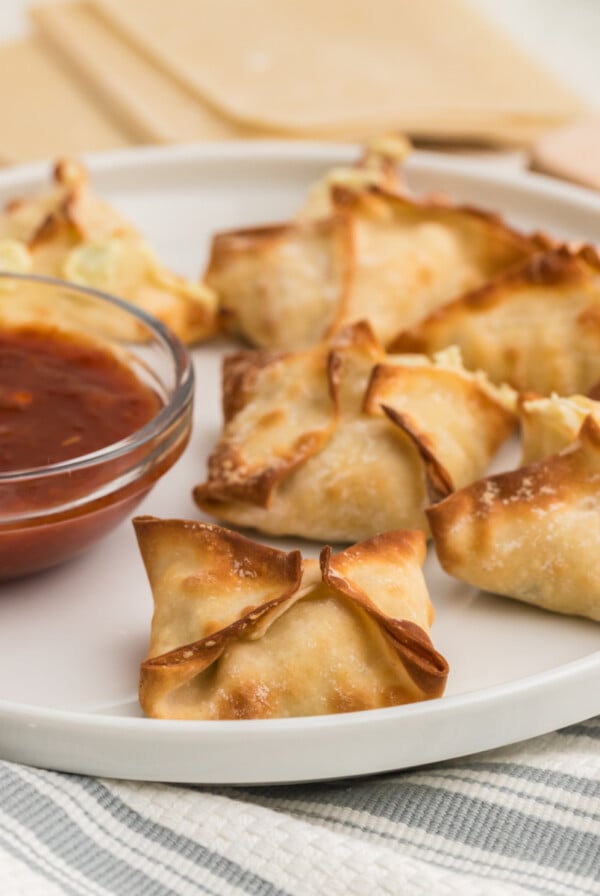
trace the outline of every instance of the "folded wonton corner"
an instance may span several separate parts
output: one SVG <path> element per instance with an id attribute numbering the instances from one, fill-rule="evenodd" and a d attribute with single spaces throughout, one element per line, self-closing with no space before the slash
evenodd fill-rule
<path id="1" fill-rule="evenodd" d="M 204 280 L 216 291 L 225 325 L 257 346 L 269 348 L 299 348 L 315 344 L 350 323 L 367 318 L 379 339 L 386 345 L 433 310 L 517 264 L 549 244 L 547 238 L 537 234 L 526 236 L 508 227 L 498 216 L 467 206 L 454 205 L 439 197 L 413 199 L 402 191 L 398 175 L 392 176 L 390 154 L 385 155 L 385 141 L 378 154 L 376 150 L 355 168 L 337 169 L 313 189 L 304 212 L 293 222 L 216 234 Z"/>
<path id="2" fill-rule="evenodd" d="M 529 453 L 541 453 L 565 440 L 568 444 L 562 450 L 513 471 L 482 479 L 426 509 L 436 549 L 443 568 L 451 575 L 479 588 L 511 597 L 552 611 L 583 616 L 600 621 L 600 421 L 590 413 L 584 418 L 573 441 L 570 436 L 577 427 L 572 425 L 578 413 L 574 402 L 557 426 L 557 408 L 549 402 L 543 411 L 547 418 L 547 425 L 530 420 Z"/>
<path id="3" fill-rule="evenodd" d="M 491 282 L 441 308 L 397 338 L 392 350 L 430 353 L 451 345 L 459 345 L 466 367 L 484 370 L 494 382 L 507 382 L 520 391 L 530 391 L 545 395 L 554 392 L 564 395 L 587 392 L 600 378 L 600 259 L 594 247 L 564 245 L 531 257 L 519 268 L 499 276 Z"/>
<path id="4" fill-rule="evenodd" d="M 522 451 L 522 465 L 536 461 L 560 451 L 574 442 L 578 437 L 586 417 L 591 414 L 600 424 L 600 402 L 581 395 L 574 395 L 566 397 L 554 394 L 544 397 L 521 394 L 518 401 L 518 411 L 521 427 Z"/>
<path id="5" fill-rule="evenodd" d="M 327 171 L 325 175 L 309 189 L 307 200 L 296 216 L 296 221 L 318 220 L 336 212 L 333 196 L 334 187 L 344 187 L 359 190 L 373 186 L 394 192 L 404 191 L 405 183 L 400 165 L 410 154 L 413 146 L 405 135 L 392 133 L 387 135 L 381 135 L 366 143 L 362 152 L 355 164 L 337 166 Z"/>
<path id="6" fill-rule="evenodd" d="M 234 532 L 204 523 L 140 517 L 133 521 L 155 601 L 148 658 L 141 665 L 140 702 L 146 714 L 162 719 L 243 719 L 316 715 L 370 709 L 434 698 L 443 693 L 449 668 L 444 658 L 435 650 L 427 633 L 434 615 L 421 569 L 425 554 L 425 540 L 421 532 L 390 532 L 336 554 L 324 547 L 319 561 L 302 559 L 298 550 L 288 553 L 255 543 Z"/>
<path id="7" fill-rule="evenodd" d="M 292 534 L 323 541 L 352 542 L 390 529 L 427 528 L 424 512 L 426 504 L 479 477 L 514 425 L 515 396 L 511 389 L 494 388 L 483 375 L 464 370 L 458 353 L 452 349 L 430 360 L 422 356 L 388 356 L 374 337 L 367 323 L 345 328 L 331 341 L 300 352 L 240 352 L 225 359 L 223 370 L 224 431 L 208 462 L 208 480 L 194 489 L 195 500 L 202 509 L 222 520 L 273 534 Z"/>
<path id="8" fill-rule="evenodd" d="M 53 186 L 44 194 L 9 202 L 0 218 L 0 270 L 16 273 L 33 273 L 61 278 L 82 286 L 95 288 L 120 297 L 156 316 L 186 342 L 194 342 L 211 336 L 216 328 L 216 298 L 209 287 L 183 279 L 162 266 L 140 234 L 109 205 L 96 198 L 90 189 L 87 175 L 83 167 L 74 161 L 64 160 L 55 165 Z M 124 338 L 140 337 L 130 319 L 119 314 L 118 309 L 107 309 L 97 321 L 99 331 Z M 40 312 L 46 316 L 53 310 L 41 307 Z"/>

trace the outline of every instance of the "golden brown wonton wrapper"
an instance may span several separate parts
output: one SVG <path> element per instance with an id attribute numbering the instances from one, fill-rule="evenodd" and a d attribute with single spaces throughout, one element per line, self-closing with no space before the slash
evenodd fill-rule
<path id="1" fill-rule="evenodd" d="M 236 533 L 203 523 L 142 517 L 133 521 L 154 597 L 154 613 L 148 657 L 141 666 L 140 702 L 147 715 L 161 718 L 192 719 L 248 719 L 314 715 L 370 709 L 432 698 L 443 694 L 448 671 L 447 661 L 432 646 L 428 633 L 434 615 L 421 569 L 425 554 L 425 540 L 421 532 L 389 532 L 333 556 L 329 547 L 321 551 L 320 563 L 252 542 Z"/>
<path id="2" fill-rule="evenodd" d="M 322 219 L 336 212 L 333 194 L 334 187 L 343 187 L 359 190 L 374 186 L 393 192 L 402 192 L 406 188 L 400 163 L 412 152 L 412 146 L 408 138 L 401 134 L 393 133 L 380 136 L 368 142 L 358 160 L 353 164 L 337 166 L 327 171 L 323 177 L 310 188 L 306 202 L 296 216 L 296 221 Z"/>
<path id="3" fill-rule="evenodd" d="M 564 395 L 586 392 L 600 377 L 600 260 L 594 249 L 588 246 L 579 249 L 563 246 L 530 258 L 520 269 L 500 276 L 489 284 L 445 306 L 394 341 L 393 350 L 433 352 L 453 343 L 459 346 L 466 366 L 473 369 L 484 369 L 494 382 L 507 382 L 520 391 L 533 391 L 540 394 L 555 392 Z"/>
<path id="4" fill-rule="evenodd" d="M 425 505 L 481 475 L 492 456 L 514 426 L 514 392 L 491 387 L 485 377 L 465 371 L 456 352 L 450 350 L 431 361 L 422 356 L 387 356 L 365 323 L 342 330 L 334 340 L 300 352 L 241 352 L 225 359 L 223 373 L 225 429 L 208 463 L 208 480 L 193 491 L 199 507 L 220 519 L 273 534 L 292 534 L 326 541 L 356 541 L 392 528 L 426 528 Z"/>
<path id="5" fill-rule="evenodd" d="M 501 594 L 557 612 L 584 616 L 600 621 L 600 423 L 590 415 L 585 418 L 577 439 L 563 450 L 516 470 L 480 480 L 427 509 L 427 513 L 439 560 L 448 573 L 477 587 Z"/>
<path id="6" fill-rule="evenodd" d="M 580 432 L 586 417 L 592 415 L 600 424 L 600 403 L 585 396 L 577 395 L 562 397 L 555 394 L 548 397 L 525 395 L 519 396 L 518 411 L 521 424 L 522 444 L 522 464 L 527 464 L 556 453 L 574 442 Z"/>
<path id="7" fill-rule="evenodd" d="M 298 348 L 314 344 L 348 324 L 366 318 L 384 345 L 435 309 L 468 290 L 483 284 L 492 276 L 519 263 L 539 248 L 543 238 L 523 236 L 508 227 L 496 216 L 465 206 L 455 206 L 440 198 L 417 200 L 392 190 L 386 181 L 359 184 L 349 178 L 333 180 L 327 217 L 316 220 L 312 214 L 288 224 L 225 232 L 215 235 L 205 280 L 217 292 L 225 325 L 258 346 L 270 348 Z"/>
<path id="8" fill-rule="evenodd" d="M 187 342 L 199 341 L 213 334 L 216 328 L 216 297 L 207 287 L 186 280 L 170 272 L 160 264 L 140 234 L 112 208 L 95 197 L 90 189 L 86 172 L 78 163 L 66 160 L 55 165 L 53 187 L 43 195 L 11 201 L 0 218 L 0 270 L 48 275 L 107 292 L 124 299 L 156 316 Z M 139 334 L 132 321 L 108 307 L 98 320 L 98 329 L 111 335 L 134 338 Z"/>

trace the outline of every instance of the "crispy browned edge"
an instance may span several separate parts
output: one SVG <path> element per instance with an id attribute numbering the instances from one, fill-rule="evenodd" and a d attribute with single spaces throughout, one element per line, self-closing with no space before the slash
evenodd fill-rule
<path id="1" fill-rule="evenodd" d="M 64 188 L 66 192 L 58 207 L 48 213 L 28 241 L 28 248 L 34 250 L 40 245 L 54 238 L 61 230 L 70 231 L 74 234 L 82 235 L 76 212 L 77 203 L 83 191 L 87 188 L 89 181 L 87 170 L 78 162 L 67 159 L 60 159 L 54 165 L 52 177 L 54 184 Z M 17 208 L 23 200 L 14 200 L 5 209 L 10 212 L 11 208 Z"/>
<path id="2" fill-rule="evenodd" d="M 407 673 L 424 695 L 424 700 L 441 696 L 445 687 L 449 670 L 448 662 L 434 647 L 427 633 L 419 626 L 407 620 L 399 620 L 382 613 L 362 590 L 335 569 L 335 557 L 352 554 L 357 549 L 361 555 L 372 552 L 377 554 L 381 546 L 392 546 L 413 559 L 421 566 L 425 558 L 426 542 L 424 533 L 419 530 L 391 530 L 349 547 L 338 555 L 332 555 L 331 546 L 325 546 L 320 553 L 320 565 L 324 582 L 343 594 L 363 609 L 380 627 L 390 640 Z"/>
<path id="3" fill-rule="evenodd" d="M 183 524 L 195 531 L 209 536 L 216 545 L 226 542 L 246 551 L 246 555 L 252 561 L 255 557 L 268 558 L 281 566 L 283 575 L 287 582 L 287 586 L 278 597 L 258 607 L 254 608 L 230 625 L 194 643 L 180 647 L 156 657 L 147 658 L 141 665 L 142 671 L 158 666 L 172 666 L 192 662 L 202 664 L 198 671 L 204 668 L 221 654 L 228 640 L 241 635 L 256 627 L 266 614 L 297 591 L 301 581 L 303 564 L 300 550 L 285 552 L 253 541 L 238 533 L 220 526 L 199 521 L 184 521 L 176 519 L 161 519 L 150 516 L 138 516 L 132 520 L 143 560 L 146 566 L 145 552 L 146 534 L 148 527 L 158 525 L 163 528 L 177 529 Z"/>
<path id="4" fill-rule="evenodd" d="M 406 434 L 414 444 L 422 461 L 428 497 L 431 503 L 438 502 L 455 490 L 455 486 L 451 475 L 438 458 L 427 433 L 420 431 L 414 420 L 407 414 L 400 412 L 385 404 L 380 404 L 381 408 L 388 418 Z M 502 434 L 499 441 L 503 441 L 510 434 L 516 423 L 516 416 L 480 389 L 476 381 L 472 381 L 473 388 L 477 393 L 480 402 L 485 403 L 490 411 L 495 411 L 497 418 L 497 429 L 501 429 Z M 365 406 L 368 401 L 368 396 L 380 377 L 385 378 L 389 370 L 395 370 L 384 363 L 376 365 L 373 369 L 365 398 Z"/>
<path id="5" fill-rule="evenodd" d="M 275 465 L 259 474 L 239 482 L 229 483 L 219 474 L 224 461 L 235 464 L 235 457 L 230 457 L 229 447 L 218 442 L 209 458 L 207 480 L 193 488 L 193 497 L 199 507 L 218 516 L 218 503 L 234 500 L 267 508 L 275 487 L 294 470 L 301 465 L 312 451 L 312 442 L 309 438 L 305 444 L 299 443 L 292 463 Z M 225 423 L 231 420 L 253 397 L 256 380 L 260 370 L 294 353 L 263 351 L 241 351 L 225 358 L 223 366 L 223 410 Z M 414 445 L 422 462 L 428 499 L 433 503 L 451 493 L 455 488 L 451 475 L 438 458 L 426 433 L 422 432 L 410 417 L 382 403 L 381 408 L 391 422 L 405 433 Z M 328 353 L 326 365 L 334 417 L 339 416 L 339 382 L 340 360 L 336 350 L 354 342 L 369 347 L 375 355 L 380 347 L 368 323 L 362 321 L 342 329 L 330 342 L 331 349 Z M 503 432 L 505 439 L 516 424 L 516 416 L 482 393 L 482 397 L 504 418 Z M 365 402 L 372 385 L 378 376 L 387 369 L 385 363 L 376 363 L 376 357 L 365 394 Z"/>
<path id="6" fill-rule="evenodd" d="M 589 414 L 585 419 L 575 443 L 555 454 L 516 469 L 486 477 L 470 484 L 426 508 L 426 514 L 430 527 L 437 555 L 443 568 L 451 574 L 461 564 L 461 559 L 453 552 L 451 539 L 446 538 L 454 520 L 490 514 L 500 505 L 506 507 L 506 512 L 510 513 L 511 503 L 503 504 L 517 493 L 524 478 L 528 478 L 528 489 L 537 493 L 536 507 L 542 507 L 553 503 L 560 488 L 571 489 L 573 481 L 577 481 L 577 460 L 583 444 L 591 444 L 598 453 L 600 465 L 600 424 Z M 494 500 L 482 502 L 482 496 L 486 493 L 489 483 L 494 483 Z M 553 485 L 552 492 L 547 492 L 542 489 L 549 484 Z"/>
<path id="7" fill-rule="evenodd" d="M 426 352 L 429 346 L 428 331 L 447 318 L 462 314 L 483 312 L 505 301 L 508 293 L 529 286 L 566 286 L 583 282 L 592 272 L 600 272 L 600 257 L 595 247 L 589 244 L 563 244 L 547 251 L 537 252 L 520 264 L 496 275 L 483 285 L 460 296 L 433 312 L 413 327 L 398 334 L 391 343 L 389 352 Z"/>
<path id="8" fill-rule="evenodd" d="M 217 277 L 238 253 L 252 251 L 258 253 L 292 233 L 316 231 L 326 233 L 337 228 L 344 228 L 346 235 L 348 263 L 337 313 L 334 317 L 327 333 L 333 333 L 342 319 L 351 286 L 351 273 L 354 257 L 354 248 L 350 230 L 351 213 L 371 197 L 380 198 L 387 202 L 421 211 L 464 215 L 481 221 L 509 240 L 525 254 L 548 249 L 557 243 L 544 233 L 524 234 L 509 226 L 498 214 L 467 204 L 454 204 L 448 199 L 437 196 L 418 198 L 382 186 L 372 185 L 356 188 L 333 184 L 330 190 L 334 212 L 325 218 L 300 222 L 284 222 L 219 232 L 214 235 L 207 265 L 204 274 L 204 282 L 211 286 L 212 277 Z M 219 311 L 220 323 L 224 329 L 235 329 L 235 316 L 224 304 Z"/>
<path id="9" fill-rule="evenodd" d="M 262 507 L 268 507 L 274 490 L 280 481 L 285 478 L 313 454 L 320 443 L 320 437 L 313 432 L 302 434 L 295 442 L 292 455 L 285 462 L 281 461 L 257 473 L 244 477 L 228 475 L 224 471 L 234 471 L 239 468 L 239 452 L 220 437 L 207 461 L 208 471 L 207 480 L 194 488 L 192 493 L 195 501 L 201 508 L 210 510 L 210 506 L 225 500 L 236 500 Z M 257 377 L 261 369 L 295 353 L 255 352 L 250 351 L 233 354 L 230 363 L 225 363 L 223 369 L 223 405 L 225 424 L 235 416 L 252 398 Z M 332 427 L 339 415 L 339 383 L 340 361 L 335 350 L 323 353 L 323 364 L 332 404 Z"/>
<path id="10" fill-rule="evenodd" d="M 225 356 L 222 361 L 222 406 L 223 418 L 225 425 L 244 407 L 253 396 L 257 377 L 260 370 L 285 357 L 289 353 L 266 350 L 252 350 L 246 349 Z"/>
<path id="11" fill-rule="evenodd" d="M 390 376 L 394 378 L 399 370 L 413 375 L 422 372 L 442 376 L 448 379 L 453 379 L 469 389 L 477 398 L 478 406 L 487 414 L 494 414 L 496 418 L 494 429 L 490 443 L 490 450 L 505 440 L 515 427 L 517 420 L 516 414 L 492 394 L 483 387 L 476 375 L 464 367 L 450 368 L 439 367 L 434 363 L 424 367 L 399 364 L 390 365 L 384 361 L 374 365 L 366 392 L 363 407 L 367 414 L 377 402 L 374 397 L 377 393 L 380 382 L 384 383 Z M 534 397 L 532 392 L 528 397 Z"/>
<path id="12" fill-rule="evenodd" d="M 311 432 L 300 435 L 294 444 L 291 456 L 251 476 L 228 475 L 223 471 L 239 471 L 239 453 L 227 442 L 220 439 L 208 459 L 208 479 L 194 487 L 192 494 L 199 507 L 210 510 L 210 505 L 226 500 L 235 500 L 261 507 L 268 507 L 275 487 L 314 453 L 321 441 L 320 435 Z M 231 401 L 229 386 L 224 394 L 224 408 L 230 419 L 251 399 L 256 378 L 260 370 L 275 362 L 277 353 L 258 352 L 259 357 L 252 358 L 253 353 L 249 352 L 248 357 L 232 362 L 239 367 L 237 373 L 226 372 L 237 380 L 239 390 L 237 400 Z M 323 359 L 332 406 L 331 425 L 334 426 L 339 413 L 339 379 L 340 363 L 336 352 L 328 352 Z M 284 353 L 277 357 L 285 357 Z"/>
<path id="13" fill-rule="evenodd" d="M 387 202 L 408 207 L 418 211 L 428 211 L 452 215 L 458 214 L 477 219 L 504 236 L 508 237 L 515 245 L 526 253 L 530 253 L 536 250 L 545 250 L 556 245 L 556 240 L 541 231 L 527 234 L 513 228 L 497 213 L 473 205 L 454 202 L 447 197 L 438 194 L 418 197 L 388 189 L 379 185 L 370 184 L 360 189 L 342 185 L 333 185 L 332 190 L 332 200 L 335 208 L 341 212 L 354 210 L 371 197 L 380 198 Z"/>
<path id="14" fill-rule="evenodd" d="M 222 407 L 224 423 L 228 423 L 253 397 L 258 374 L 264 368 L 294 354 L 294 352 L 265 349 L 245 349 L 225 356 L 222 363 Z M 384 349 L 378 341 L 368 321 L 357 321 L 336 331 L 325 343 L 330 347 L 328 367 L 332 397 L 337 401 L 337 362 L 334 356 L 337 349 L 342 350 L 350 346 L 359 346 L 370 351 L 374 359 L 384 354 Z"/>
<path id="15" fill-rule="evenodd" d="M 414 445 L 422 462 L 428 498 L 430 502 L 437 502 L 454 491 L 454 484 L 450 474 L 436 456 L 430 442 L 426 434 L 418 431 L 410 417 L 386 405 L 380 406 L 388 418 L 407 435 Z"/>
<path id="16" fill-rule="evenodd" d="M 301 464 L 314 450 L 314 439 L 309 434 L 302 443 L 299 439 L 293 458 L 287 463 L 278 463 L 256 475 L 242 479 L 223 476 L 222 471 L 227 468 L 236 469 L 236 454 L 221 437 L 208 458 L 208 473 L 206 481 L 193 488 L 193 497 L 199 507 L 217 515 L 213 508 L 223 501 L 236 500 L 262 507 L 268 506 L 273 492 L 278 483 Z M 225 425 L 252 400 L 260 371 L 271 365 L 296 353 L 265 350 L 254 351 L 247 350 L 232 354 L 224 359 L 222 370 L 223 417 Z M 339 380 L 342 364 L 339 351 L 351 345 L 357 345 L 369 350 L 374 358 L 384 352 L 367 321 L 360 321 L 341 329 L 322 345 L 325 372 L 332 401 L 332 424 L 340 414 L 339 391 Z M 304 350 L 312 353 L 317 348 Z"/>
<path id="17" fill-rule="evenodd" d="M 145 531 L 149 525 L 178 526 L 183 523 L 199 531 L 207 532 L 247 550 L 250 559 L 258 554 L 265 556 L 270 554 L 284 564 L 288 587 L 276 598 L 252 609 L 233 623 L 205 638 L 143 661 L 140 674 L 140 702 L 142 702 L 148 674 L 158 668 L 170 668 L 180 665 L 193 665 L 197 675 L 219 658 L 228 644 L 247 635 L 260 624 L 266 615 L 297 593 L 302 577 L 302 556 L 297 550 L 288 553 L 264 546 L 220 526 L 194 521 L 162 520 L 149 516 L 140 516 L 132 520 L 142 555 L 144 559 Z M 438 697 L 443 693 L 449 669 L 447 661 L 434 647 L 427 633 L 416 624 L 386 616 L 349 580 L 335 572 L 335 559 L 329 546 L 325 546 L 320 553 L 320 565 L 323 581 L 364 610 L 389 638 L 408 675 L 424 694 L 424 700 Z M 397 530 L 381 534 L 351 547 L 347 551 L 357 548 L 364 552 L 376 552 L 381 545 L 392 545 L 422 564 L 424 557 L 425 536 L 421 531 Z"/>

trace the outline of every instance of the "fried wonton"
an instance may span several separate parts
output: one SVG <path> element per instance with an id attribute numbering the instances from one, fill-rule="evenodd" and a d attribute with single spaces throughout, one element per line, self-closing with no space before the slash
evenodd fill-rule
<path id="1" fill-rule="evenodd" d="M 311 346 L 333 329 L 341 297 L 346 291 L 351 274 L 350 267 L 352 236 L 348 223 L 341 215 L 322 219 L 220 233 L 214 236 L 205 281 L 218 297 L 220 318 L 225 328 L 257 346 L 282 348 Z"/>
<path id="2" fill-rule="evenodd" d="M 392 531 L 333 555 L 328 546 L 321 551 L 320 562 L 302 559 L 298 550 L 288 553 L 255 543 L 234 532 L 204 523 L 143 517 L 133 520 L 154 598 L 154 612 L 148 656 L 141 666 L 140 704 L 148 716 L 175 719 L 240 719 L 291 717 L 364 710 L 434 698 L 443 693 L 449 668 L 445 659 L 433 648 L 428 632 L 434 615 L 421 569 L 425 554 L 425 540 L 421 532 Z"/>
<path id="3" fill-rule="evenodd" d="M 504 595 L 557 612 L 584 616 L 600 621 L 600 423 L 591 414 L 585 418 L 576 440 L 563 450 L 516 470 L 480 480 L 428 508 L 427 513 L 438 556 L 443 567 L 451 575 L 482 589 Z"/>
<path id="4" fill-rule="evenodd" d="M 205 279 L 219 294 L 221 320 L 225 327 L 242 335 L 254 345 L 291 348 L 313 345 L 333 329 L 340 298 L 344 293 L 349 280 L 352 251 L 352 233 L 348 222 L 337 213 L 332 201 L 333 186 L 362 187 L 377 185 L 392 190 L 401 188 L 402 182 L 398 163 L 410 150 L 410 144 L 402 136 L 390 136 L 370 143 L 355 164 L 333 168 L 311 188 L 305 204 L 293 222 L 225 232 L 214 236 L 209 264 Z"/>
<path id="5" fill-rule="evenodd" d="M 225 358 L 223 372 L 224 431 L 208 462 L 208 480 L 193 491 L 199 507 L 222 520 L 274 534 L 293 534 L 314 539 L 345 542 L 356 541 L 393 528 L 427 528 L 423 510 L 427 503 L 480 476 L 494 453 L 514 427 L 514 392 L 491 386 L 484 376 L 465 371 L 455 350 L 442 353 L 432 361 L 422 356 L 387 356 L 365 322 L 341 331 L 335 339 L 300 352 L 241 352 Z"/>
<path id="6" fill-rule="evenodd" d="M 585 396 L 577 395 L 562 397 L 554 394 L 548 397 L 543 397 L 523 395 L 519 397 L 518 411 L 521 424 L 522 444 L 522 464 L 526 464 L 558 452 L 575 441 L 580 432 L 586 417 L 592 415 L 600 424 L 600 403 Z"/>
<path id="7" fill-rule="evenodd" d="M 590 246 L 575 248 L 562 246 L 533 257 L 517 270 L 500 276 L 489 284 L 443 307 L 394 341 L 392 350 L 431 353 L 452 344 L 459 345 L 466 366 L 473 369 L 484 369 L 494 382 L 507 382 L 520 391 L 531 391 L 544 395 L 554 392 L 564 395 L 586 393 L 600 377 L 600 258 Z"/>
<path id="8" fill-rule="evenodd" d="M 391 134 L 381 136 L 367 143 L 361 155 L 354 164 L 338 166 L 331 169 L 316 183 L 310 188 L 307 200 L 296 216 L 296 220 L 311 220 L 325 218 L 336 211 L 332 198 L 333 187 L 361 189 L 371 186 L 378 186 L 391 192 L 402 192 L 406 188 L 400 164 L 410 153 L 412 148 L 410 141 L 402 134 Z"/>
<path id="9" fill-rule="evenodd" d="M 269 348 L 299 348 L 314 344 L 347 324 L 367 318 L 379 339 L 385 344 L 433 310 L 498 273 L 520 263 L 545 243 L 541 237 L 527 237 L 509 228 L 496 216 L 465 206 L 455 206 L 440 198 L 414 199 L 394 189 L 383 177 L 360 182 L 347 176 L 332 179 L 328 201 L 323 200 L 325 185 L 320 185 L 316 200 L 309 201 L 309 214 L 286 224 L 216 234 L 205 278 L 218 295 L 223 318 L 228 328 L 256 345 Z M 324 218 L 315 219 L 314 208 L 328 211 Z"/>
<path id="10" fill-rule="evenodd" d="M 207 286 L 182 279 L 162 266 L 140 234 L 112 208 L 92 194 L 85 169 L 73 161 L 62 161 L 55 166 L 53 186 L 43 195 L 11 201 L 0 218 L 0 270 L 21 273 L 30 272 L 59 278 L 107 292 L 126 300 L 159 318 L 185 341 L 194 342 L 213 334 L 216 327 L 216 298 Z M 98 321 L 98 329 L 125 338 L 136 338 L 136 329 L 129 319 L 108 308 Z"/>

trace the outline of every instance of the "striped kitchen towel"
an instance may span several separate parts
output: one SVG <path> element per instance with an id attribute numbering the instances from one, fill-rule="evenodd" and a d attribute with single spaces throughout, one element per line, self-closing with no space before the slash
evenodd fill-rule
<path id="1" fill-rule="evenodd" d="M 206 788 L 110 781 L 44 771 L 0 761 L 0 896 L 173 896 L 239 896 L 300 896 L 350 894 L 354 896 L 491 896 L 533 894 L 598 896 L 600 892 L 600 718 L 519 745 L 407 772 L 330 783 L 261 788 Z"/>

